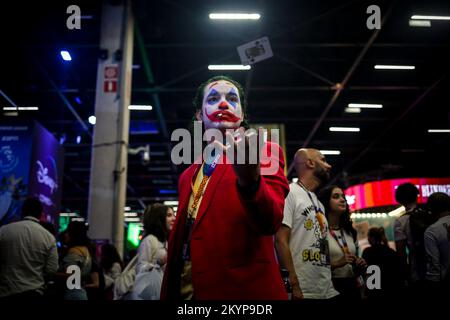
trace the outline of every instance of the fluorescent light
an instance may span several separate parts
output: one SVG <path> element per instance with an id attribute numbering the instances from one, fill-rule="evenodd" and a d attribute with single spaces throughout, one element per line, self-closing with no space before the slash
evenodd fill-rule
<path id="1" fill-rule="evenodd" d="M 394 70 L 414 70 L 415 68 L 415 66 L 403 65 L 375 65 L 374 68 L 377 69 Z"/>
<path id="2" fill-rule="evenodd" d="M 429 128 L 428 133 L 450 133 L 450 129 L 430 129 Z"/>
<path id="3" fill-rule="evenodd" d="M 2 114 L 5 116 L 18 116 L 18 112 L 6 112 Z"/>
<path id="4" fill-rule="evenodd" d="M 96 123 L 96 117 L 94 116 L 90 116 L 88 119 L 89 123 L 93 125 L 97 124 Z"/>
<path id="5" fill-rule="evenodd" d="M 359 132 L 360 130 L 360 128 L 354 127 L 331 127 L 330 126 L 329 131 L 336 132 Z"/>
<path id="6" fill-rule="evenodd" d="M 348 113 L 361 113 L 361 109 L 359 108 L 345 108 L 345 112 Z"/>
<path id="7" fill-rule="evenodd" d="M 413 15 L 411 18 L 411 19 L 416 20 L 450 20 L 450 16 L 435 16 L 417 15 Z"/>
<path id="8" fill-rule="evenodd" d="M 147 110 L 149 111 L 153 109 L 151 105 L 129 105 L 128 108 L 130 110 Z"/>
<path id="9" fill-rule="evenodd" d="M 213 20 L 259 20 L 260 18 L 260 14 L 254 13 L 249 13 L 251 14 L 245 13 L 211 13 L 210 15 L 209 13 L 209 18 Z"/>
<path id="10" fill-rule="evenodd" d="M 347 105 L 349 106 L 347 107 L 352 108 L 365 108 L 380 109 L 384 106 L 380 104 L 365 104 L 355 103 L 351 103 Z"/>
<path id="11" fill-rule="evenodd" d="M 339 155 L 342 153 L 338 150 L 319 150 L 322 154 L 323 155 Z"/>
<path id="12" fill-rule="evenodd" d="M 175 200 L 173 201 L 172 201 L 166 200 L 168 201 L 164 201 L 163 204 L 169 206 L 174 206 L 178 205 L 179 202 Z"/>
<path id="13" fill-rule="evenodd" d="M 3 110 L 6 111 L 15 111 L 19 110 L 22 111 L 34 111 L 39 110 L 39 108 L 35 106 L 31 107 L 3 107 Z"/>
<path id="14" fill-rule="evenodd" d="M 131 209 L 131 207 L 127 206 L 125 206 L 124 209 L 126 211 L 130 211 Z"/>
<path id="15" fill-rule="evenodd" d="M 138 216 L 137 212 L 125 212 L 124 215 L 126 217 L 136 217 Z"/>
<path id="16" fill-rule="evenodd" d="M 127 222 L 140 222 L 141 220 L 140 218 L 136 217 L 132 217 L 128 218 L 125 218 L 124 221 Z"/>
<path id="17" fill-rule="evenodd" d="M 248 65 L 210 65 L 208 66 L 208 70 L 250 70 L 252 66 Z"/>
<path id="18" fill-rule="evenodd" d="M 70 53 L 67 51 L 64 50 L 60 52 L 61 56 L 62 56 L 63 60 L 67 61 L 71 61 L 72 59 Z"/>
<path id="19" fill-rule="evenodd" d="M 409 20 L 409 26 L 414 27 L 431 27 L 431 21 L 427 20 Z"/>
<path id="20" fill-rule="evenodd" d="M 39 108 L 34 106 L 35 107 L 18 107 L 18 110 L 27 111 L 35 111 L 39 110 Z"/>

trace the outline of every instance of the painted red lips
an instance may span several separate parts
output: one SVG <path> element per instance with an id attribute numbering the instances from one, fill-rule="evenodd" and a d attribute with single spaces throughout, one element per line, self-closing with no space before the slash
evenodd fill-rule
<path id="1" fill-rule="evenodd" d="M 210 121 L 215 122 L 236 122 L 240 120 L 240 118 L 228 111 L 221 111 L 219 110 L 214 112 L 210 115 L 206 113 L 207 116 Z"/>

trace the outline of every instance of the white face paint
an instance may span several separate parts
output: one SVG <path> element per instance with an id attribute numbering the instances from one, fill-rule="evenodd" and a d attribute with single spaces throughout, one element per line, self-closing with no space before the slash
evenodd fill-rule
<path id="1" fill-rule="evenodd" d="M 204 94 L 201 117 L 206 129 L 214 128 L 217 129 L 238 129 L 243 119 L 242 109 L 238 89 L 230 82 L 223 80 L 218 80 L 220 81 L 213 82 L 207 85 L 204 90 Z"/>

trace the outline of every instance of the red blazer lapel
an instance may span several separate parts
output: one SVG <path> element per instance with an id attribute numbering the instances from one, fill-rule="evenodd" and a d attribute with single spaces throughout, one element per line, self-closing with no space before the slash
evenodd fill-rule
<path id="1" fill-rule="evenodd" d="M 195 229 L 199 224 L 204 215 L 206 214 L 207 210 L 211 203 L 214 197 L 214 194 L 220 181 L 225 173 L 231 166 L 224 164 L 218 164 L 207 185 L 206 190 L 203 196 L 199 209 L 195 223 L 193 227 Z"/>

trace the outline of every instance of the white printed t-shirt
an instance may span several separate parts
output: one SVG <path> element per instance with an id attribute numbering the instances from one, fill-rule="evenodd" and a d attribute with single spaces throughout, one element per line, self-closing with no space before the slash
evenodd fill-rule
<path id="1" fill-rule="evenodd" d="M 296 273 L 303 295 L 305 299 L 329 299 L 339 294 L 333 287 L 331 279 L 331 269 L 328 245 L 328 224 L 323 213 L 316 214 L 315 207 L 320 208 L 321 212 L 324 212 L 324 207 L 319 201 L 314 193 L 308 192 L 295 182 L 290 185 L 290 191 L 285 202 L 283 224 L 287 226 L 291 229 L 291 233 L 289 245 Z M 322 222 L 322 229 L 320 225 Z"/>

